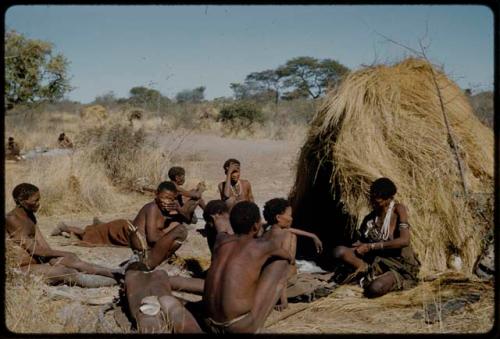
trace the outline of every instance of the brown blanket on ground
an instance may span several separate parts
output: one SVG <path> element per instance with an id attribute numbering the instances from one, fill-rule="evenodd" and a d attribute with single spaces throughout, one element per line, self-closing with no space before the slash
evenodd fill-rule
<path id="1" fill-rule="evenodd" d="M 104 245 L 127 246 L 129 245 L 128 238 L 128 227 L 127 220 L 123 219 L 118 219 L 105 223 L 99 224 L 86 226 L 84 230 L 84 234 L 81 241 L 87 245 Z"/>

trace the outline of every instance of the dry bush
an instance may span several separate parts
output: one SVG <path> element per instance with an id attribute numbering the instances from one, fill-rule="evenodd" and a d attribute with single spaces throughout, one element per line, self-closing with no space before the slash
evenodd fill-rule
<path id="1" fill-rule="evenodd" d="M 476 212 L 470 205 L 463 192 L 463 184 L 449 139 L 437 90 L 432 79 L 434 73 L 441 93 L 445 110 L 465 168 L 465 179 L 470 192 L 493 193 L 493 131 L 478 120 L 462 90 L 442 72 L 423 60 L 409 59 L 393 66 L 374 66 L 350 73 L 335 91 L 330 92 L 323 105 L 314 118 L 301 154 L 293 195 L 297 206 L 307 202 L 306 195 L 315 187 L 330 187 L 332 192 L 337 191 L 344 210 L 357 221 L 357 227 L 369 210 L 368 193 L 371 182 L 380 177 L 390 177 L 398 187 L 397 199 L 408 205 L 412 232 L 412 243 L 422 263 L 422 274 L 446 269 L 447 258 L 451 251 L 459 252 L 464 262 L 463 273 L 471 273 L 473 264 L 480 252 L 480 241 L 486 231 L 485 226 L 478 223 Z M 322 170 L 327 172 L 321 182 L 315 182 L 315 175 Z M 324 164 L 332 164 L 328 170 Z"/>
<path id="2" fill-rule="evenodd" d="M 114 210 L 128 202 L 128 198 L 119 194 L 105 174 L 101 164 L 93 162 L 85 150 L 79 150 L 72 155 L 56 156 L 51 157 L 43 156 L 26 161 L 27 165 L 26 171 L 7 171 L 6 176 L 6 191 L 8 197 L 14 187 L 21 182 L 29 182 L 39 187 L 42 198 L 39 213 L 43 215 L 51 215 L 82 212 L 86 211 L 94 213 Z M 14 207 L 13 199 L 6 199 L 6 207 L 9 209 Z"/>

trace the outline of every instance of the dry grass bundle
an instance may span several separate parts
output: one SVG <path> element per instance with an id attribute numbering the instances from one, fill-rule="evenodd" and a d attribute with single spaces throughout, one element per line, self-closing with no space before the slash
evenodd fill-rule
<path id="1" fill-rule="evenodd" d="M 473 264 L 480 252 L 480 241 L 488 226 L 477 217 L 471 203 L 477 193 L 493 193 L 493 131 L 478 120 L 462 90 L 439 70 L 423 60 L 411 58 L 393 66 L 378 66 L 361 69 L 348 75 L 337 89 L 331 92 L 314 118 L 298 164 L 297 176 L 292 196 L 298 210 L 305 203 L 305 199 L 312 199 L 309 192 L 328 186 L 332 200 L 341 204 L 339 214 L 347 213 L 357 226 L 369 210 L 367 196 L 371 182 L 380 177 L 390 177 L 398 187 L 397 199 L 408 206 L 412 228 L 412 243 L 422 263 L 422 274 L 445 269 L 448 255 L 454 252 L 460 254 L 464 262 L 463 272 L 471 272 Z M 444 109 L 465 168 L 465 182 L 470 193 L 468 198 L 464 195 L 462 178 L 458 169 L 456 156 L 451 148 L 438 93 L 442 96 Z M 434 85 L 433 73 L 440 90 Z M 307 220 L 306 214 L 301 220 Z"/>

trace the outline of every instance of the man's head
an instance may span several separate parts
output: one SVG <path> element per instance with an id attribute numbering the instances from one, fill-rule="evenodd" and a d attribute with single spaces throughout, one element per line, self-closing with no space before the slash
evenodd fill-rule
<path id="1" fill-rule="evenodd" d="M 231 210 L 230 215 L 230 223 L 235 234 L 251 234 L 256 235 L 259 231 L 262 225 L 258 206 L 254 203 L 249 201 L 241 201 L 234 205 Z"/>
<path id="2" fill-rule="evenodd" d="M 203 217 L 206 223 L 213 223 L 214 221 L 212 217 L 212 215 L 219 214 L 229 213 L 229 210 L 227 205 L 224 201 L 220 200 L 211 200 L 211 201 L 207 203 L 203 212 Z"/>
<path id="3" fill-rule="evenodd" d="M 156 197 L 155 199 L 160 209 L 164 211 L 167 211 L 167 205 L 175 201 L 175 199 L 177 195 L 177 189 L 174 183 L 170 181 L 165 181 L 161 183 L 160 183 L 157 189 L 156 193 Z"/>
<path id="4" fill-rule="evenodd" d="M 289 201 L 283 198 L 275 198 L 270 200 L 265 203 L 263 212 L 264 218 L 269 225 L 277 225 L 283 228 L 287 228 L 291 226 L 293 220 L 292 215 L 292 209 L 290 205 Z"/>
<path id="5" fill-rule="evenodd" d="M 226 160 L 223 166 L 225 174 L 227 175 L 228 173 L 229 167 L 230 169 L 231 164 L 236 164 L 235 169 L 232 170 L 231 176 L 231 180 L 235 182 L 239 180 L 240 176 L 240 167 L 241 165 L 239 160 L 233 158 L 229 158 L 231 159 Z"/>
<path id="6" fill-rule="evenodd" d="M 14 139 L 13 137 L 9 137 L 8 140 L 9 143 L 11 143 L 15 140 Z"/>
<path id="7" fill-rule="evenodd" d="M 389 204 L 392 199 L 396 193 L 397 189 L 394 183 L 389 179 L 384 177 L 378 179 L 373 182 L 370 188 L 370 202 L 373 208 L 377 209 L 378 208 L 382 208 Z"/>
<path id="8" fill-rule="evenodd" d="M 22 207 L 29 211 L 35 213 L 39 209 L 40 205 L 40 193 L 38 187 L 32 184 L 28 183 L 21 183 L 14 188 L 12 194 L 13 198 L 17 205 Z"/>
<path id="9" fill-rule="evenodd" d="M 178 185 L 183 185 L 185 182 L 185 169 L 181 167 L 177 166 L 176 166 L 169 168 L 168 175 L 169 179 L 174 182 Z"/>
<path id="10" fill-rule="evenodd" d="M 60 134 L 58 139 L 60 140 L 63 140 L 65 137 L 65 133 L 63 132 L 61 133 Z"/>

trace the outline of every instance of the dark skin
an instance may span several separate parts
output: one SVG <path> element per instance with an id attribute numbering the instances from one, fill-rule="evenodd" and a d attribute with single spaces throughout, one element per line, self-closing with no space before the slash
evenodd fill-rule
<path id="1" fill-rule="evenodd" d="M 288 248 L 289 252 L 295 257 L 296 249 L 296 236 L 303 236 L 311 238 L 314 242 L 318 253 L 321 253 L 323 249 L 321 241 L 315 234 L 297 229 L 291 227 L 293 220 L 292 213 L 292 209 L 289 205 L 283 213 L 276 215 L 276 224 L 272 225 L 270 229 L 282 229 L 289 232 L 293 234 L 293 236 L 288 243 L 284 244 L 285 248 Z M 279 311 L 286 309 L 288 305 L 286 293 L 286 289 L 284 289 L 280 298 L 280 304 L 275 308 Z M 295 275 L 297 271 L 295 266 L 293 266 L 290 271 L 288 277 Z"/>
<path id="2" fill-rule="evenodd" d="M 218 188 L 221 198 L 221 200 L 224 200 L 230 209 L 238 202 L 243 201 L 249 201 L 254 202 L 254 199 L 252 191 L 250 182 L 244 179 L 240 179 L 241 172 L 240 171 L 240 165 L 236 163 L 231 162 L 226 170 L 226 181 L 219 183 Z M 240 184 L 239 190 L 236 195 L 234 190 L 238 191 L 236 190 L 235 185 L 239 182 Z"/>
<path id="3" fill-rule="evenodd" d="M 133 221 L 134 226 L 138 227 L 138 230 L 145 238 L 149 247 L 147 263 L 148 267 L 152 269 L 172 255 L 181 245 L 187 236 L 187 229 L 180 223 L 171 219 L 179 214 L 179 205 L 175 202 L 176 192 L 166 190 L 166 191 L 157 192 L 155 200 L 143 206 L 136 217 Z M 141 249 L 141 246 L 136 237 L 131 237 L 132 248 Z"/>
<path id="4" fill-rule="evenodd" d="M 184 199 L 184 204 L 181 208 L 184 214 L 188 216 L 192 216 L 192 214 L 197 206 L 200 206 L 201 209 L 204 209 L 206 204 L 202 197 L 202 194 L 205 190 L 205 184 L 202 182 L 198 183 L 196 189 L 191 190 L 187 190 L 182 187 L 185 182 L 185 175 L 177 175 L 173 181 L 176 185 L 179 196 L 180 194 Z"/>
<path id="5" fill-rule="evenodd" d="M 111 269 L 85 262 L 79 259 L 74 253 L 52 249 L 44 238 L 35 222 L 34 215 L 40 207 L 40 192 L 36 192 L 28 198 L 19 202 L 17 206 L 6 215 L 6 230 L 10 239 L 19 244 L 32 256 L 41 256 L 49 260 L 49 263 L 45 263 L 31 264 L 20 268 L 24 270 L 29 270 L 44 275 L 52 282 L 60 282 L 55 276 L 79 272 L 104 276 L 114 278 Z"/>
<path id="6" fill-rule="evenodd" d="M 17 142 L 12 139 L 13 140 L 9 140 L 7 146 L 6 158 L 8 159 L 19 160 L 20 158 L 20 148 Z"/>
<path id="7" fill-rule="evenodd" d="M 292 254 L 284 248 L 283 244 L 290 240 L 291 233 L 278 229 L 266 233 L 261 237 L 257 237 L 262 226 L 260 221 L 253 225 L 249 233 L 240 235 L 223 233 L 217 234 L 211 266 L 205 280 L 204 302 L 207 316 L 218 322 L 228 321 L 249 312 L 248 316 L 229 327 L 227 331 L 235 333 L 255 333 L 262 327 L 267 317 L 277 303 L 282 291 L 286 286 L 287 274 L 294 259 Z M 220 215 L 213 216 L 215 224 L 220 223 Z M 264 267 L 265 263 L 272 257 L 276 259 Z"/>
<path id="8" fill-rule="evenodd" d="M 73 148 L 73 144 L 69 138 L 63 133 L 59 135 L 58 140 L 59 146 L 62 148 Z"/>
<path id="9" fill-rule="evenodd" d="M 136 321 L 139 333 L 154 333 L 165 332 L 165 329 L 171 325 L 174 333 L 202 333 L 201 329 L 190 312 L 186 310 L 182 304 L 172 295 L 171 291 L 175 289 L 171 280 L 165 272 L 161 270 L 150 272 L 146 272 L 135 270 L 128 270 L 125 275 L 125 290 L 130 311 L 132 316 Z M 157 296 L 161 307 L 161 312 L 156 315 L 148 315 L 141 312 L 140 309 L 142 299 L 148 296 Z M 165 322 L 168 318 L 169 323 Z"/>
<path id="10" fill-rule="evenodd" d="M 339 246 L 334 249 L 334 256 L 355 268 L 358 272 L 365 271 L 369 265 L 363 259 L 364 256 L 374 250 L 382 251 L 386 249 L 400 249 L 408 246 L 410 242 L 410 232 L 408 228 L 401 228 L 399 232 L 399 236 L 395 238 L 394 236 L 397 223 L 408 223 L 408 215 L 407 208 L 402 203 L 396 203 L 393 210 L 389 227 L 389 240 L 372 243 L 365 243 L 357 241 L 350 246 L 352 247 Z M 371 284 L 366 287 L 372 297 L 380 296 L 385 294 L 392 290 L 396 285 L 396 277 L 390 272 L 386 272 L 374 280 Z M 378 215 L 378 221 L 377 226 L 380 230 L 392 197 L 386 199 L 373 197 L 370 200 L 374 210 L 364 219 L 363 224 Z"/>

